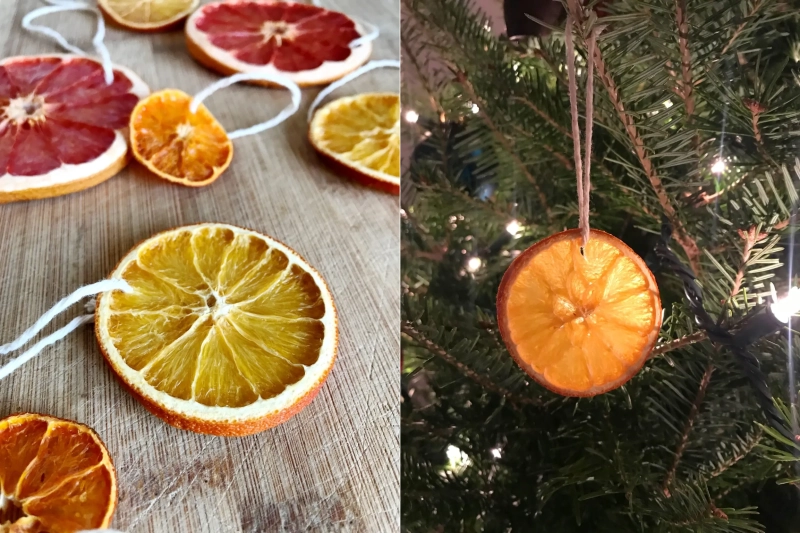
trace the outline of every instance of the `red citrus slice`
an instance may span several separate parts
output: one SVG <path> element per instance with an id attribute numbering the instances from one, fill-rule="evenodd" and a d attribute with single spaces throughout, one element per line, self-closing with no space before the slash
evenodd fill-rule
<path id="1" fill-rule="evenodd" d="M 301 86 L 322 85 L 340 78 L 365 63 L 371 54 L 371 43 L 365 43 L 351 50 L 350 43 L 365 33 L 361 27 L 344 14 L 306 4 L 257 0 L 235 0 L 205 4 L 192 14 L 186 24 L 187 46 L 192 56 L 204 66 L 226 75 L 264 69 L 268 72 L 284 75 Z"/>
<path id="2" fill-rule="evenodd" d="M 106 84 L 102 67 L 98 61 L 74 55 L 13 56 L 0 61 L 0 203 L 56 196 L 78 191 L 98 184 L 119 172 L 127 162 L 127 135 L 123 134 L 134 106 L 149 90 L 143 81 L 128 69 L 115 66 L 113 83 Z"/>

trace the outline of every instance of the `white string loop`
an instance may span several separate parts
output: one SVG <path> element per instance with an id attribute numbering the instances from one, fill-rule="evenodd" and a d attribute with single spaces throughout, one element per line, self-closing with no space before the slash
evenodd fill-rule
<path id="1" fill-rule="evenodd" d="M 380 68 L 400 68 L 400 62 L 397 60 L 376 60 L 370 62 L 358 69 L 345 76 L 329 85 L 321 91 L 314 100 L 309 108 L 306 121 L 311 122 L 313 115 L 317 108 L 324 98 L 340 87 L 368 72 Z"/>
<path id="2" fill-rule="evenodd" d="M 59 314 L 68 308 L 86 297 L 113 290 L 120 290 L 124 292 L 133 292 L 132 287 L 125 281 L 121 279 L 107 279 L 80 288 L 61 300 L 45 313 L 30 327 L 14 341 L 0 347 L 0 355 L 4 355 L 18 349 L 24 345 L 43 329 Z M 45 348 L 63 338 L 84 324 L 94 320 L 94 313 L 77 316 L 65 326 L 40 340 L 24 353 L 0 368 L 0 380 L 8 376 L 37 355 Z"/>
<path id="3" fill-rule="evenodd" d="M 228 134 L 229 139 L 233 139 L 259 133 L 276 126 L 292 116 L 299 108 L 301 100 L 301 92 L 298 85 L 285 76 L 264 71 L 252 71 L 254 72 L 241 73 L 219 80 L 195 95 L 190 105 L 190 112 L 195 113 L 202 101 L 218 90 L 242 81 L 253 80 L 263 80 L 283 86 L 291 92 L 292 102 L 275 117 L 266 121 L 247 128 L 236 130 Z"/>
<path id="4" fill-rule="evenodd" d="M 47 36 L 54 40 L 64 49 L 76 55 L 87 56 L 86 52 L 79 48 L 70 44 L 60 33 L 50 27 L 30 24 L 34 19 L 48 14 L 67 11 L 88 11 L 94 13 L 97 18 L 97 29 L 92 41 L 93 46 L 100 57 L 104 73 L 105 82 L 110 85 L 113 81 L 114 76 L 110 53 L 104 44 L 105 32 L 105 23 L 101 12 L 95 7 L 86 3 L 72 0 L 44 0 L 50 5 L 33 10 L 22 19 L 22 27 L 29 31 Z"/>

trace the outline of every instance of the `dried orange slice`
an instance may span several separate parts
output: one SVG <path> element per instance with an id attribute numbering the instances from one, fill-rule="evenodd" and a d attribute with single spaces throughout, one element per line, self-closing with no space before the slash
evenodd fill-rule
<path id="1" fill-rule="evenodd" d="M 218 435 L 243 435 L 255 433 L 288 420 L 313 399 L 334 364 L 337 342 L 337 319 L 333 299 L 323 278 L 294 251 L 270 237 L 229 225 L 209 223 L 170 230 L 144 241 L 125 256 L 110 277 L 125 280 L 134 288 L 132 293 L 117 291 L 100 295 L 96 311 L 96 335 L 105 357 L 124 384 L 152 412 L 176 427 Z"/>
<path id="2" fill-rule="evenodd" d="M 137 31 L 150 32 L 162 31 L 174 28 L 196 9 L 199 0 L 98 0 L 98 6 L 105 16 L 124 28 Z"/>
<path id="3" fill-rule="evenodd" d="M 188 186 L 198 187 L 210 184 L 218 178 L 230 164 L 233 154 L 233 145 L 226 132 L 204 105 L 200 104 L 195 113 L 190 110 L 191 96 L 176 89 L 166 89 L 154 93 L 137 104 L 130 116 L 130 132 L 132 152 L 136 159 L 159 177 Z"/>
<path id="4" fill-rule="evenodd" d="M 338 99 L 324 106 L 315 113 L 309 128 L 309 140 L 325 161 L 339 172 L 363 184 L 396 194 L 400 192 L 400 95 L 389 93 L 368 93 Z"/>
<path id="5" fill-rule="evenodd" d="M 93 430 L 81 424 L 44 415 L 23 413 L 0 420 L 0 531 L 12 533 L 36 533 L 40 532 L 63 533 L 107 527 L 110 523 L 117 503 L 116 473 L 110 457 L 103 443 Z"/>
<path id="6" fill-rule="evenodd" d="M 371 43 L 364 43 L 351 50 L 350 43 L 367 33 L 347 15 L 311 5 L 293 2 L 254 0 L 233 0 L 222 2 L 214 2 L 203 5 L 190 16 L 186 24 L 186 39 L 189 52 L 201 64 L 224 75 L 257 70 L 284 75 L 300 86 L 323 85 L 338 79 L 365 63 L 372 52 Z"/>
<path id="7" fill-rule="evenodd" d="M 499 328 L 506 345 L 517 363 L 540 384 L 557 393 L 568 396 L 593 396 L 621 386 L 640 370 L 657 341 L 662 318 L 660 297 L 656 281 L 642 259 L 620 240 L 604 232 L 593 230 L 582 256 L 580 231 L 576 229 L 556 234 L 530 247 L 517 257 L 505 273 L 498 292 L 497 309 Z"/>
<path id="8" fill-rule="evenodd" d="M 105 181 L 120 171 L 127 163 L 127 136 L 125 132 L 131 112 L 139 99 L 148 94 L 149 90 L 142 80 L 132 72 L 122 67 L 114 67 L 114 78 L 110 85 L 106 83 L 102 66 L 99 62 L 85 57 L 66 55 L 12 57 L 0 60 L 0 203 L 57 196 L 85 189 Z"/>

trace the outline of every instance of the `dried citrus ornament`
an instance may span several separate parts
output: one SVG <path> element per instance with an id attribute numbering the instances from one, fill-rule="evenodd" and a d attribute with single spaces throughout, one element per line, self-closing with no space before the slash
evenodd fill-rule
<path id="1" fill-rule="evenodd" d="M 44 415 L 25 413 L 10 416 L 0 421 L 0 530 L 12 532 L 33 532 L 46 531 L 54 533 L 70 532 L 108 527 L 116 507 L 117 499 L 116 473 L 110 457 L 103 443 L 93 430 L 81 424 Z"/>
<path id="2" fill-rule="evenodd" d="M 201 224 L 163 232 L 143 242 L 125 256 L 110 277 L 128 283 L 133 291 L 106 291 L 98 298 L 95 325 L 98 342 L 109 364 L 128 389 L 150 411 L 176 427 L 218 435 L 247 435 L 281 424 L 304 408 L 316 395 L 334 363 L 338 338 L 336 310 L 324 278 L 294 251 L 278 241 L 255 232 L 223 224 Z"/>
<path id="3" fill-rule="evenodd" d="M 301 94 L 298 86 L 285 78 L 267 73 L 248 73 L 233 76 L 220 80 L 193 97 L 177 89 L 167 89 L 156 92 L 139 102 L 130 114 L 130 141 L 134 157 L 154 174 L 169 181 L 192 187 L 200 187 L 213 183 L 230 165 L 233 155 L 232 139 L 261 132 L 277 125 L 293 114 L 299 107 Z M 268 79 L 291 90 L 292 102 L 278 116 L 258 125 L 228 133 L 201 102 L 216 91 L 242 80 Z"/>
<path id="4" fill-rule="evenodd" d="M 372 50 L 371 40 L 377 36 L 377 31 L 369 32 L 346 15 L 317 6 L 293 2 L 258 0 L 233 0 L 222 2 L 211 2 L 200 7 L 187 20 L 185 31 L 188 51 L 201 64 L 224 75 L 242 72 L 263 71 L 284 75 L 300 86 L 324 85 L 338 79 L 367 62 Z M 271 86 L 270 80 L 253 80 Z"/>
<path id="5" fill-rule="evenodd" d="M 182 22 L 196 9 L 199 0 L 98 0 L 98 6 L 105 16 L 118 25 L 126 29 L 143 32 L 153 32 L 164 31 L 174 28 Z"/>
<path id="6" fill-rule="evenodd" d="M 619 387 L 637 373 L 649 356 L 658 338 L 662 317 L 659 291 L 654 277 L 641 258 L 620 240 L 604 232 L 591 229 L 590 238 L 582 252 L 581 230 L 573 229 L 552 236 L 530 247 L 517 257 L 505 273 L 498 292 L 497 309 L 499 329 L 509 351 L 521 368 L 539 383 L 554 392 L 568 396 L 593 396 Z"/>

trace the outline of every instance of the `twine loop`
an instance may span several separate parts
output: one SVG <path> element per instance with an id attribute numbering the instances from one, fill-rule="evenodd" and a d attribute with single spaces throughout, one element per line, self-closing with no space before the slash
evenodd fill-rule
<path id="1" fill-rule="evenodd" d="M 114 80 L 113 66 L 109 52 L 103 41 L 105 37 L 105 23 L 101 12 L 94 6 L 83 2 L 71 0 L 44 0 L 51 5 L 38 8 L 25 15 L 22 20 L 22 27 L 26 30 L 46 36 L 57 42 L 63 49 L 80 56 L 87 57 L 87 52 L 69 43 L 64 36 L 50 27 L 30 24 L 38 17 L 53 13 L 68 11 L 88 11 L 96 15 L 97 21 L 97 29 L 92 41 L 94 47 L 101 60 L 106 84 L 110 85 Z"/>

